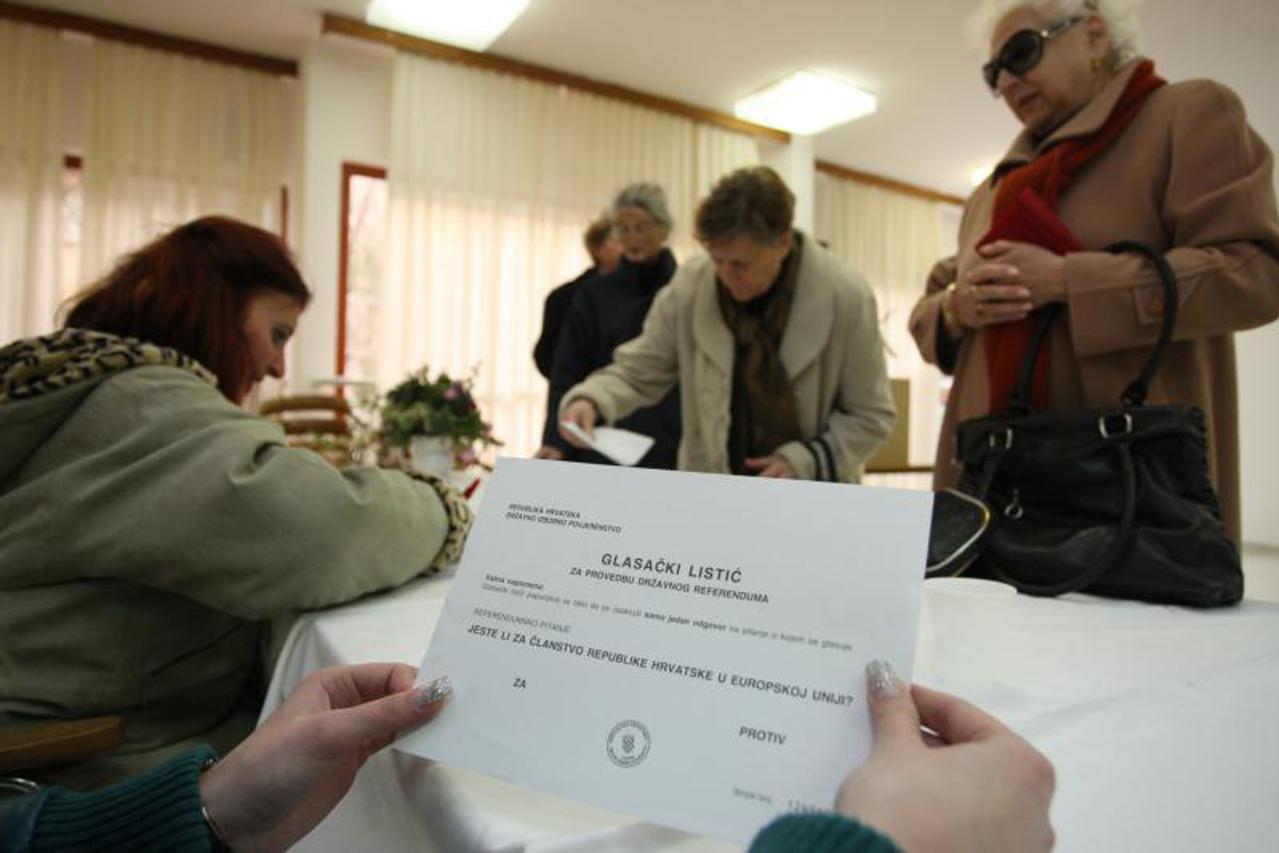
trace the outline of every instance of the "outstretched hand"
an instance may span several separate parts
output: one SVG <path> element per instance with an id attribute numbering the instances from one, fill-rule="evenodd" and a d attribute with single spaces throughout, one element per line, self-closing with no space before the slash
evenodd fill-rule
<path id="1" fill-rule="evenodd" d="M 585 398 L 579 398 L 574 400 L 565 408 L 561 417 L 561 422 L 567 422 L 576 425 L 587 435 L 593 437 L 594 433 L 594 428 L 599 419 L 599 414 L 594 403 L 590 400 Z M 580 448 L 587 448 L 588 444 L 575 434 L 568 431 L 561 425 L 559 429 L 560 435 L 573 446 Z"/>

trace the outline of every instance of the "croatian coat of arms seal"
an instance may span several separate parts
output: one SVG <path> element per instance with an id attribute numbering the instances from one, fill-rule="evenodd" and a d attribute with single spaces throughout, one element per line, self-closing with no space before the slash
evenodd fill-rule
<path id="1" fill-rule="evenodd" d="M 633 767 L 641 763 L 648 754 L 651 744 L 650 733 L 644 724 L 635 720 L 624 720 L 613 727 L 607 739 L 606 748 L 608 756 L 617 766 L 625 768 Z"/>

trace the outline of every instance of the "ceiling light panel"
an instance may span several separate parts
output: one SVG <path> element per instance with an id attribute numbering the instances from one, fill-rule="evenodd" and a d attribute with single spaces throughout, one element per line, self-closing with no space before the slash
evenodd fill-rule
<path id="1" fill-rule="evenodd" d="M 835 79 L 808 71 L 800 71 L 738 101 L 733 112 L 739 118 L 801 135 L 812 135 L 873 113 L 877 110 L 877 98 L 870 93 Z"/>
<path id="2" fill-rule="evenodd" d="M 372 0 L 367 7 L 365 17 L 370 24 L 476 51 L 485 51 L 527 7 L 529 0 L 420 0 Z"/>

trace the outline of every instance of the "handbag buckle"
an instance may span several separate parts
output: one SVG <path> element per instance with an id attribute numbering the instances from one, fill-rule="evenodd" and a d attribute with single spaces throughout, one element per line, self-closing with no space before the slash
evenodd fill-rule
<path id="1" fill-rule="evenodd" d="M 1114 436 L 1131 434 L 1133 430 L 1133 419 L 1131 414 L 1127 412 L 1122 412 L 1123 424 L 1122 432 L 1114 432 L 1107 424 L 1107 419 L 1105 415 L 1099 417 L 1098 422 L 1099 431 L 1102 438 L 1108 440 Z"/>
<path id="2" fill-rule="evenodd" d="M 1011 501 L 1004 507 L 1003 513 L 1006 518 L 1015 521 L 1021 519 L 1024 515 L 1024 508 L 1020 500 L 1019 489 L 1014 489 Z"/>
<path id="3" fill-rule="evenodd" d="M 1006 450 L 1011 449 L 1013 442 L 1013 432 L 1011 428 L 1004 428 L 1002 439 L 1002 448 L 999 447 L 999 438 L 998 434 L 993 432 L 988 434 L 988 440 L 991 448 Z"/>

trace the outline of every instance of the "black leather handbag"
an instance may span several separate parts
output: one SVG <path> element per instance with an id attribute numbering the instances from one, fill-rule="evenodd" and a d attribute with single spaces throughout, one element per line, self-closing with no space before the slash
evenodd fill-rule
<path id="1" fill-rule="evenodd" d="M 1036 412 L 1029 405 L 1033 366 L 1060 305 L 1044 310 L 1035 330 L 1006 411 L 958 424 L 958 457 L 964 468 L 958 489 L 987 503 L 994 520 L 967 575 L 998 578 L 1031 595 L 1054 596 L 1077 590 L 1104 596 L 1205 607 L 1233 604 L 1243 597 L 1243 581 L 1238 550 L 1225 531 L 1218 498 L 1209 478 L 1205 418 L 1201 408 L 1176 405 L 1145 406 L 1149 386 L 1171 341 L 1177 318 L 1177 281 L 1163 255 L 1142 244 L 1127 242 L 1109 247 L 1109 251 L 1144 254 L 1156 266 L 1165 289 L 1166 305 L 1160 336 L 1143 370 L 1122 394 L 1118 407 L 1098 410 Z"/>

